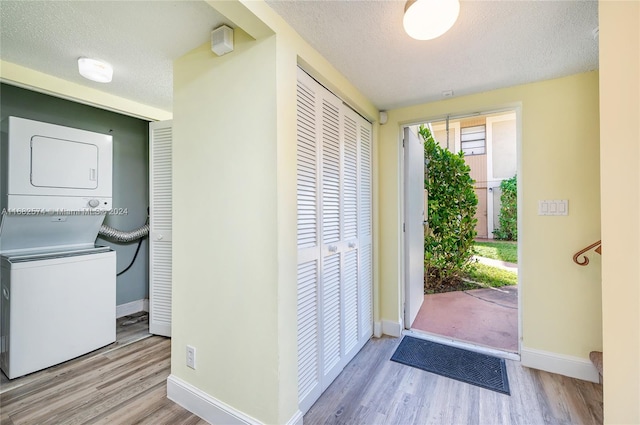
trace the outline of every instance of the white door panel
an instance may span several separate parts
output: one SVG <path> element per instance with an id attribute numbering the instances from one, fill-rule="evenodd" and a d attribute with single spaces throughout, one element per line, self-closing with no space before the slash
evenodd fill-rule
<path id="1" fill-rule="evenodd" d="M 149 220 L 150 228 L 149 245 L 150 249 L 149 266 L 149 333 L 165 336 L 171 336 L 172 281 L 172 121 L 167 121 L 149 123 L 150 171 L 149 181 L 150 187 Z"/>
<path id="2" fill-rule="evenodd" d="M 424 300 L 424 219 L 425 215 L 424 206 L 424 146 L 418 136 L 407 126 L 404 130 L 405 210 L 405 230 L 404 234 L 405 244 L 405 328 L 410 328 Z"/>

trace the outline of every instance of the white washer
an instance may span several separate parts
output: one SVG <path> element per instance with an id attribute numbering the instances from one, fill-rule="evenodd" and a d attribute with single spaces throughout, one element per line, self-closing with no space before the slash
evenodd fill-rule
<path id="1" fill-rule="evenodd" d="M 1 330 L 0 366 L 10 380 L 57 364 L 79 356 L 114 342 L 116 337 L 115 321 L 116 317 L 116 253 L 106 246 L 83 249 L 51 252 L 21 252 L 15 255 L 5 254 L 0 257 L 1 265 L 2 298 L 0 304 Z"/>

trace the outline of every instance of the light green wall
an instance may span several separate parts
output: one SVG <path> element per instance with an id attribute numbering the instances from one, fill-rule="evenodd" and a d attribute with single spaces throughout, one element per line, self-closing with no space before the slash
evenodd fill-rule
<path id="1" fill-rule="evenodd" d="M 521 107 L 520 144 L 519 148 L 520 244 L 519 278 L 522 303 L 523 347 L 587 359 L 590 351 L 601 348 L 600 256 L 592 254 L 590 267 L 580 267 L 572 262 L 574 252 L 600 239 L 598 73 L 592 72 L 583 74 L 389 111 L 389 122 L 380 128 L 380 265 L 381 315 L 383 320 L 398 321 L 401 316 L 401 295 L 398 283 L 402 279 L 400 260 L 401 198 L 399 133 L 401 124 L 420 122 L 453 114 L 489 111 L 507 107 Z M 569 199 L 569 215 L 565 217 L 537 216 L 538 201 L 542 199 Z"/>
<path id="2" fill-rule="evenodd" d="M 640 2 L 601 2 L 599 8 L 601 146 L 602 236 L 603 247 L 602 268 L 602 285 L 604 361 L 604 422 L 608 424 L 640 424 L 640 157 Z"/>

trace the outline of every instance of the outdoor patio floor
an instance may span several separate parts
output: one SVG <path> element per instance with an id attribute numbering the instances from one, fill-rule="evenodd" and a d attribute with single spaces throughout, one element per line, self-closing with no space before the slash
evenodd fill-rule
<path id="1" fill-rule="evenodd" d="M 489 288 L 425 295 L 423 304 L 413 324 L 411 329 L 422 331 L 457 340 L 514 353 L 518 353 L 518 287 L 516 285 L 497 288 Z"/>

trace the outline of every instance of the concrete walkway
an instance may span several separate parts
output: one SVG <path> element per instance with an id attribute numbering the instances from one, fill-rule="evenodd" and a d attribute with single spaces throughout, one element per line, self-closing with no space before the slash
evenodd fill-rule
<path id="1" fill-rule="evenodd" d="M 518 352 L 518 289 L 516 285 L 499 288 L 486 288 L 474 290 L 425 295 L 423 304 L 411 328 L 454 339 L 510 352 Z"/>
<path id="2" fill-rule="evenodd" d="M 425 295 L 423 304 L 411 328 L 458 340 L 510 352 L 518 352 L 518 285 L 495 288 L 486 288 Z M 481 257 L 477 257 L 479 262 L 485 264 L 517 273 L 517 265 Z"/>
<path id="3" fill-rule="evenodd" d="M 476 256 L 472 259 L 480 263 L 488 265 L 494 267 L 499 268 L 516 273 L 518 273 L 518 265 L 516 264 L 488 258 Z"/>

